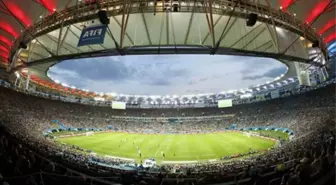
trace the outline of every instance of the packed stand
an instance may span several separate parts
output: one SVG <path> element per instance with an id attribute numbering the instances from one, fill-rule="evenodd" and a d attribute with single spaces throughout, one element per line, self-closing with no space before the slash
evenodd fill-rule
<path id="1" fill-rule="evenodd" d="M 60 174 L 67 176 L 71 167 L 89 174 L 96 174 L 94 172 L 108 173 L 112 181 L 123 182 L 131 176 L 132 183 L 156 183 L 168 184 L 177 182 L 182 183 L 192 182 L 196 184 L 215 183 L 225 181 L 244 181 L 239 184 L 264 184 L 271 181 L 276 182 L 280 181 L 296 184 L 310 184 L 327 174 L 334 167 L 335 155 L 335 131 L 333 127 L 335 122 L 335 84 L 296 96 L 237 106 L 226 109 L 203 108 L 195 109 L 172 109 L 140 110 L 136 109 L 117 111 L 104 107 L 97 107 L 72 103 L 66 103 L 34 97 L 1 87 L 0 91 L 1 103 L 0 118 L 2 125 L 2 135 L 0 144 L 3 152 L 1 156 L 5 163 L 15 166 L 9 172 L 3 169 L 0 173 L 6 176 L 19 176 L 34 172 L 41 174 L 40 168 L 44 170 L 41 177 L 34 177 L 34 179 L 44 179 L 48 172 Z M 276 149 L 259 156 L 243 160 L 225 161 L 214 163 L 209 163 L 182 165 L 164 165 L 153 171 L 149 169 L 141 172 L 130 172 L 119 169 L 103 168 L 89 162 L 90 156 L 84 152 L 80 152 L 68 146 L 61 146 L 53 141 L 45 138 L 41 133 L 46 129 L 51 128 L 53 119 L 58 119 L 66 125 L 74 127 L 106 127 L 112 125 L 119 130 L 135 132 L 164 132 L 174 133 L 178 131 L 183 133 L 190 132 L 208 132 L 219 131 L 233 123 L 240 127 L 265 125 L 289 128 L 295 131 L 297 137 L 292 141 Z M 235 116 L 224 120 L 202 121 L 192 121 L 174 125 L 158 121 L 149 123 L 145 122 L 113 120 L 112 116 L 149 116 L 158 117 L 164 115 L 177 117 L 182 115 L 195 116 L 219 115 L 217 114 L 234 114 Z M 42 158 L 47 161 L 48 167 L 44 167 L 36 158 Z M 105 161 L 117 166 L 125 161 Z M 72 179 L 76 184 L 78 179 Z M 56 178 L 52 175 L 52 179 Z"/>

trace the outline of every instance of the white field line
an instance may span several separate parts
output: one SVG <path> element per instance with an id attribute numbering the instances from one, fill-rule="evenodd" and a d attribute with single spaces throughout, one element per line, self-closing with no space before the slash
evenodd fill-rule
<path id="1" fill-rule="evenodd" d="M 176 157 L 183 158 L 190 158 L 190 155 L 179 155 Z M 209 155 L 201 155 L 197 156 L 199 159 L 199 156 L 207 157 L 212 156 L 218 156 L 215 154 L 211 154 Z M 195 151 L 194 153 L 196 153 Z"/>
<path id="2" fill-rule="evenodd" d="M 162 161 L 161 164 L 179 164 L 194 163 L 198 163 L 198 161 Z"/>
<path id="3" fill-rule="evenodd" d="M 199 155 L 202 156 L 206 156 L 204 157 L 211 156 L 218 156 L 215 154 L 210 154 L 206 155 Z"/>
<path id="4" fill-rule="evenodd" d="M 128 158 L 119 157 L 113 156 L 105 155 L 106 158 L 119 159 L 131 161 L 136 161 L 134 159 Z"/>
<path id="5" fill-rule="evenodd" d="M 166 144 L 166 141 L 169 139 L 172 139 L 170 137 L 166 137 L 164 141 L 161 143 L 160 142 L 160 147 L 158 149 L 155 153 L 153 157 L 156 157 L 157 153 L 161 150 L 163 143 Z M 171 141 L 172 141 L 173 140 L 171 140 Z"/>
<path id="6" fill-rule="evenodd" d="M 156 152 L 155 153 L 153 157 L 156 157 L 157 154 L 160 150 L 162 146 L 162 144 L 160 144 L 160 146 Z"/>

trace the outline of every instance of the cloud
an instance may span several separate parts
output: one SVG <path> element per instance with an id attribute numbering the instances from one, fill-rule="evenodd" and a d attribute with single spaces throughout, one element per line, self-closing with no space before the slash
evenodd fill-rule
<path id="1" fill-rule="evenodd" d="M 247 57 L 245 61 L 245 68 L 242 69 L 241 73 L 246 74 L 255 72 L 262 68 L 264 68 L 270 65 L 271 64 L 273 64 L 269 61 L 274 59 L 263 58 L 257 57 Z"/>
<path id="2" fill-rule="evenodd" d="M 80 59 L 65 61 L 59 64 L 58 67 L 60 68 L 69 70 L 74 71 L 81 75 L 85 76 L 87 78 L 94 80 L 123 80 L 127 78 L 132 69 L 127 68 L 122 62 L 110 61 L 105 60 L 107 59 L 99 58 L 91 58 L 89 59 Z"/>
<path id="3" fill-rule="evenodd" d="M 73 85 L 79 88 L 86 89 L 97 92 L 113 92 L 121 94 L 159 95 L 211 93 L 244 88 L 254 85 L 264 83 L 285 70 L 286 66 L 279 62 L 272 59 L 231 56 L 207 55 L 163 55 L 159 56 L 153 55 L 142 55 L 140 56 L 125 56 L 109 57 L 74 60 L 61 62 L 50 69 L 48 73 L 51 77 L 69 85 Z"/>
<path id="4" fill-rule="evenodd" d="M 287 69 L 282 67 L 277 67 L 279 68 L 275 68 L 270 70 L 265 73 L 264 74 L 265 77 L 275 78 L 279 76 L 280 75 L 285 73 Z"/>
<path id="5" fill-rule="evenodd" d="M 244 76 L 243 79 L 244 80 L 254 80 L 262 78 L 273 78 L 273 79 L 285 73 L 287 69 L 283 67 L 278 67 L 276 68 L 270 69 L 270 70 L 261 75 L 248 76 Z"/>
<path id="6" fill-rule="evenodd" d="M 169 81 L 164 79 L 156 79 L 152 81 L 150 85 L 159 86 L 165 86 L 173 84 Z"/>

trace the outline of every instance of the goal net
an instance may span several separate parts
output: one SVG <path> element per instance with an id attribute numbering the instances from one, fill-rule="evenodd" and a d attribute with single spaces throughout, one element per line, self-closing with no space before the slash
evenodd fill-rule
<path id="1" fill-rule="evenodd" d="M 248 137 L 255 136 L 260 136 L 260 134 L 256 132 L 243 132 L 244 135 Z"/>
<path id="2" fill-rule="evenodd" d="M 94 135 L 94 132 L 86 132 L 85 135 L 88 136 Z"/>
<path id="3" fill-rule="evenodd" d="M 248 137 L 251 137 L 252 134 L 248 132 L 243 132 L 244 135 Z"/>

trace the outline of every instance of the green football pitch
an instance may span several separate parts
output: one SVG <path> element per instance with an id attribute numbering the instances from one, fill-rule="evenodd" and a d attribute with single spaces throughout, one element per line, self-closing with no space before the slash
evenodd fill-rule
<path id="1" fill-rule="evenodd" d="M 84 149 L 90 150 L 99 155 L 105 156 L 105 155 L 117 157 L 134 159 L 138 161 L 150 158 L 156 159 L 159 163 L 163 161 L 180 162 L 203 161 L 222 158 L 222 157 L 245 153 L 249 152 L 251 150 L 265 150 L 276 145 L 276 141 L 254 136 L 249 137 L 239 132 L 232 132 L 228 132 L 205 134 L 142 134 L 120 133 L 108 132 L 110 133 L 95 133 L 95 135 L 89 136 L 76 136 L 72 137 L 58 138 L 57 141 L 63 143 L 77 146 Z M 137 147 L 141 152 L 141 158 L 137 149 Z M 164 159 L 162 153 L 166 154 Z"/>

